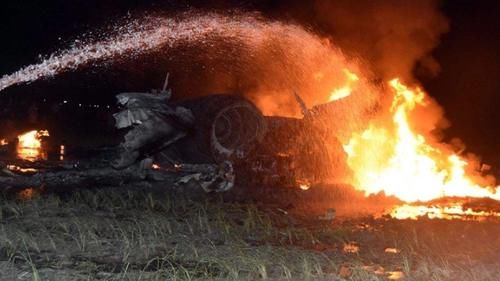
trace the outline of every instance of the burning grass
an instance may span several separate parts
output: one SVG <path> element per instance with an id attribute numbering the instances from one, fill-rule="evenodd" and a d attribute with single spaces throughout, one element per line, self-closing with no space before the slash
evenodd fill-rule
<path id="1" fill-rule="evenodd" d="M 343 216 L 331 220 L 320 220 L 315 212 L 304 213 L 299 206 L 293 207 L 290 202 L 300 203 L 289 196 L 282 197 L 277 203 L 234 199 L 228 200 L 222 195 L 197 198 L 179 192 L 154 189 L 112 189 L 40 196 L 28 201 L 4 198 L 0 202 L 0 280 L 24 279 L 39 280 L 384 280 L 404 276 L 405 280 L 495 280 L 499 273 L 498 259 L 500 222 L 452 221 L 422 219 L 414 220 L 375 219 L 364 216 L 347 219 Z"/>

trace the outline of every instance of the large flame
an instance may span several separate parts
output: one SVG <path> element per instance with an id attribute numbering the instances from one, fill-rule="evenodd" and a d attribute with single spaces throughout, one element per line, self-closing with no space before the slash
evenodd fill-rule
<path id="1" fill-rule="evenodd" d="M 344 149 L 348 155 L 348 164 L 354 172 L 354 185 L 368 195 L 383 192 L 387 195 L 394 196 L 406 202 L 427 201 L 448 196 L 471 197 L 487 197 L 500 200 L 500 188 L 476 184 L 471 176 L 467 175 L 466 170 L 468 163 L 466 159 L 455 153 L 450 149 L 441 148 L 437 145 L 431 145 L 424 135 L 418 133 L 411 127 L 410 117 L 413 110 L 417 107 L 424 107 L 428 105 L 428 96 L 419 88 L 410 88 L 401 83 L 397 78 L 389 82 L 394 98 L 390 108 L 391 116 L 390 124 L 381 125 L 374 122 L 363 132 L 354 134 Z"/>
<path id="2" fill-rule="evenodd" d="M 46 156 L 42 149 L 42 140 L 41 142 L 42 137 L 49 136 L 49 132 L 46 130 L 33 130 L 18 136 L 17 154 L 19 158 L 24 160 L 33 161 L 46 158 Z"/>

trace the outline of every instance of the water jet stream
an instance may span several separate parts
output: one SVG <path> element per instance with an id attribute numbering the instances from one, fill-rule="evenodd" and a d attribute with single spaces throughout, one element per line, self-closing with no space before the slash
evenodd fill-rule
<path id="1" fill-rule="evenodd" d="M 41 79 L 50 78 L 67 71 L 71 71 L 90 64 L 96 64 L 116 59 L 125 59 L 146 54 L 165 47 L 171 48 L 183 43 L 199 43 L 215 37 L 240 40 L 245 46 L 251 49 L 263 44 L 272 37 L 289 37 L 300 42 L 309 41 L 321 41 L 318 37 L 298 25 L 281 23 L 277 21 L 267 21 L 254 15 L 245 15 L 193 14 L 192 13 L 174 18 L 150 17 L 131 21 L 123 25 L 116 26 L 110 34 L 101 34 L 106 40 L 88 43 L 81 43 L 69 49 L 53 53 L 49 57 L 38 63 L 26 66 L 11 74 L 5 75 L 0 79 L 0 91 L 17 84 L 32 82 Z"/>

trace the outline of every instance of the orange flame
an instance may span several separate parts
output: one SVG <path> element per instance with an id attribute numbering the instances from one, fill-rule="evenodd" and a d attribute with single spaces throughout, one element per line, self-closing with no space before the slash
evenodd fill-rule
<path id="1" fill-rule="evenodd" d="M 336 89 L 330 94 L 329 101 L 333 101 L 342 99 L 351 95 L 355 82 L 359 80 L 359 77 L 348 69 L 344 69 L 343 71 L 347 78 L 345 86 Z"/>
<path id="2" fill-rule="evenodd" d="M 464 208 L 459 204 L 455 204 L 451 206 L 419 206 L 409 205 L 405 204 L 394 209 L 390 211 L 390 216 L 397 219 L 410 219 L 415 220 L 421 217 L 426 217 L 432 219 L 445 219 L 449 220 L 456 219 L 485 220 L 487 218 L 491 218 L 496 217 L 500 218 L 500 213 L 493 211 L 477 211 L 470 208 Z"/>
<path id="3" fill-rule="evenodd" d="M 34 168 L 26 168 L 15 165 L 7 165 L 6 168 L 11 171 L 19 172 L 24 173 L 36 173 L 38 170 Z"/>
<path id="4" fill-rule="evenodd" d="M 500 200 L 500 188 L 478 185 L 466 174 L 466 168 L 469 163 L 462 157 L 445 149 L 430 145 L 423 135 L 415 132 L 410 125 L 410 114 L 417 106 L 424 107 L 428 105 L 428 99 L 425 93 L 419 88 L 411 89 L 403 84 L 396 78 L 389 83 L 394 94 L 394 98 L 390 110 L 392 117 L 389 126 L 380 126 L 374 122 L 363 132 L 354 134 L 344 149 L 348 155 L 348 164 L 354 172 L 353 185 L 362 190 L 367 195 L 383 192 L 387 195 L 391 195 L 407 202 L 426 201 L 447 196 L 468 197 L 487 197 Z"/>
<path id="5" fill-rule="evenodd" d="M 49 136 L 49 132 L 46 130 L 33 130 L 19 136 L 18 137 L 17 154 L 19 158 L 24 160 L 33 161 L 46 158 L 46 156 L 42 150 L 42 143 L 41 141 L 42 137 Z"/>

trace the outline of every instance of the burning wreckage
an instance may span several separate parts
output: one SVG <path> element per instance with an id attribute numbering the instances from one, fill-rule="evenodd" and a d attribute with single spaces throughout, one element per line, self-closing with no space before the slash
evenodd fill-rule
<path id="1" fill-rule="evenodd" d="M 41 186 L 58 188 L 59 187 L 120 185 L 124 183 L 141 181 L 168 182 L 180 185 L 195 181 L 205 192 L 223 192 L 231 189 L 237 180 L 246 184 L 258 184 L 297 187 L 308 189 L 311 185 L 330 180 L 339 179 L 349 173 L 346 164 L 346 156 L 340 143 L 325 125 L 330 104 L 319 105 L 309 110 L 299 96 L 294 95 L 305 117 L 296 118 L 264 116 L 254 104 L 240 95 L 228 94 L 211 95 L 178 102 L 171 102 L 171 90 L 167 90 L 168 75 L 163 90 L 155 90 L 150 93 L 121 93 L 116 96 L 120 111 L 114 114 L 116 128 L 127 131 L 117 150 L 116 158 L 105 165 L 60 165 L 29 175 L 16 175 L 4 168 L 0 181 L 0 185 L 12 187 Z"/>

